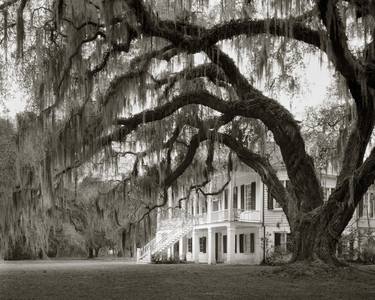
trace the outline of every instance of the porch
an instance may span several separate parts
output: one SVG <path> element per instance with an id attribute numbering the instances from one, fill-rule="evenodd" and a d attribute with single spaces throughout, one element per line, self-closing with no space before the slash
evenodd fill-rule
<path id="1" fill-rule="evenodd" d="M 206 228 L 194 228 L 191 233 L 180 239 L 174 246 L 174 251 L 171 249 L 169 253 L 174 256 L 178 255 L 179 259 L 197 263 L 206 263 L 210 264 L 223 263 L 234 264 L 232 263 L 243 264 L 258 264 L 262 261 L 261 240 L 261 227 L 254 226 L 250 227 L 245 224 L 238 224 L 235 226 L 231 224 L 227 226 L 218 226 L 216 227 L 210 226 Z"/>

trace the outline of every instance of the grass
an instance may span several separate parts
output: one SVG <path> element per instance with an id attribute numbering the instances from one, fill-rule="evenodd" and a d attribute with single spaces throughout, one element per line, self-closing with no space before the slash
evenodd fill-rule
<path id="1" fill-rule="evenodd" d="M 0 299 L 375 299 L 375 266 L 359 266 L 337 270 L 321 270 L 314 267 L 305 268 L 297 265 L 290 267 L 217 265 L 212 266 L 191 264 L 169 265 L 139 265 L 123 261 L 93 260 L 58 260 L 60 261 L 8 262 L 0 263 Z"/>

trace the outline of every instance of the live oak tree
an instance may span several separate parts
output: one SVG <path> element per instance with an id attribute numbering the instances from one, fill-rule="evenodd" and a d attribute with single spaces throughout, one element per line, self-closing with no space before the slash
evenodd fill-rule
<path id="1" fill-rule="evenodd" d="M 54 1 L 10 0 L 0 5 L 3 15 L 4 46 L 11 45 L 12 31 L 16 32 L 16 58 L 23 66 L 24 84 L 33 88 L 35 107 L 39 115 L 40 130 L 47 139 L 44 151 L 42 195 L 46 202 L 53 202 L 64 181 L 76 177 L 91 161 L 122 173 L 122 189 L 129 188 L 141 174 L 151 174 L 149 184 L 138 186 L 149 201 L 142 204 L 143 210 L 136 209 L 135 218 L 129 224 L 138 223 L 151 211 L 166 204 L 169 189 L 177 183 L 188 187 L 185 192 L 189 196 L 191 191 L 205 186 L 218 165 L 231 165 L 227 149 L 259 174 L 287 216 L 294 239 L 293 260 L 319 259 L 331 264 L 336 264 L 335 251 L 337 242 L 353 214 L 356 206 L 375 178 L 375 149 L 367 149 L 374 125 L 374 97 L 375 77 L 373 29 L 375 11 L 373 1 L 340 0 L 218 1 L 191 1 L 95 0 L 88 1 L 58 0 Z M 354 110 L 344 142 L 336 188 L 327 201 L 323 203 L 323 195 L 312 157 L 307 152 L 300 125 L 289 111 L 276 100 L 260 91 L 259 79 L 265 80 L 268 88 L 276 73 L 281 73 L 279 89 L 284 82 L 292 90 L 296 83 L 286 62 L 290 51 L 296 56 L 299 50 L 324 56 L 340 78 L 340 91 L 349 93 Z M 267 158 L 263 139 L 256 138 L 269 130 L 280 150 L 291 184 L 286 191 Z"/>

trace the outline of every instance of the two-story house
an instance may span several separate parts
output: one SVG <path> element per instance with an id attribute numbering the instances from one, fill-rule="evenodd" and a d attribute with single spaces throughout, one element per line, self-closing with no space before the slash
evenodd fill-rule
<path id="1" fill-rule="evenodd" d="M 181 208 L 177 208 L 180 196 L 170 194 L 168 207 L 158 212 L 156 237 L 142 249 L 138 249 L 138 261 L 149 262 L 152 255 L 162 254 L 191 262 L 212 264 L 221 263 L 259 264 L 276 249 L 287 250 L 290 230 L 287 218 L 278 204 L 270 195 L 266 186 L 256 172 L 240 163 L 236 171 L 232 171 L 229 183 L 227 173 L 217 173 L 212 180 L 208 189 L 213 195 L 205 197 L 202 193 L 197 193 L 186 200 L 180 201 Z M 327 173 L 319 175 L 326 200 L 336 185 L 336 175 Z M 370 224 L 375 228 L 375 191 L 371 189 L 365 197 L 369 214 L 373 219 Z M 289 183 L 286 170 L 281 165 L 276 173 L 286 187 Z M 367 226 L 361 216 L 355 224 L 359 226 Z M 362 217 L 365 205 L 361 203 L 358 210 Z M 226 187 L 216 195 L 214 191 L 219 191 L 227 183 Z M 357 212 L 352 219 L 357 219 Z M 353 226 L 354 222 L 348 225 Z"/>

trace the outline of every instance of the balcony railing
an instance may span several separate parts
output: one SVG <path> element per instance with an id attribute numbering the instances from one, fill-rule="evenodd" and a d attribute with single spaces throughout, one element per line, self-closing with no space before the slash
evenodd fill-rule
<path id="1" fill-rule="evenodd" d="M 220 210 L 211 212 L 211 214 L 206 214 L 198 216 L 198 224 L 217 223 L 217 222 L 230 221 L 256 222 L 260 222 L 261 220 L 261 216 L 260 211 L 235 209 L 231 210 L 231 213 L 229 210 L 225 209 L 226 210 Z"/>
<path id="2" fill-rule="evenodd" d="M 223 210 L 213 211 L 210 213 L 204 213 L 199 215 L 191 216 L 187 212 L 182 210 L 175 211 L 168 216 L 172 218 L 164 217 L 168 215 L 166 213 L 159 221 L 158 226 L 158 230 L 162 230 L 178 226 L 183 226 L 186 221 L 192 222 L 196 225 L 201 225 L 211 223 L 215 223 L 229 221 L 254 222 L 261 222 L 261 215 L 260 211 L 256 210 L 249 210 L 233 209 L 230 211 L 227 209 Z"/>

